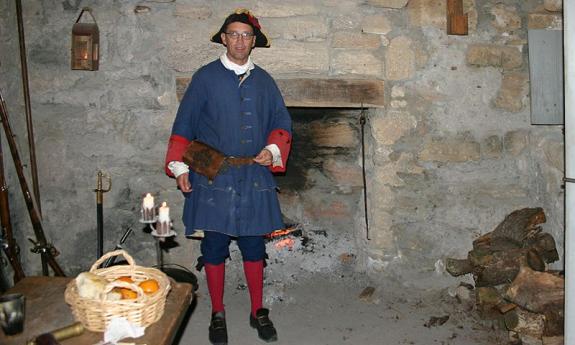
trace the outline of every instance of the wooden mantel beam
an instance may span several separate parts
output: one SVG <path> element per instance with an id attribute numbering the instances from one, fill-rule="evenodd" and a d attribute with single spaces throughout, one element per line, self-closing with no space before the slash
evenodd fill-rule
<path id="1" fill-rule="evenodd" d="M 276 82 L 284 98 L 285 103 L 289 107 L 331 107 L 336 108 L 341 107 L 358 108 L 362 107 L 371 108 L 375 107 L 378 108 L 384 107 L 384 81 L 380 80 L 312 79 L 298 78 L 292 79 L 276 79 Z M 180 77 L 176 79 L 176 90 L 178 99 L 180 101 L 191 79 L 188 77 Z"/>

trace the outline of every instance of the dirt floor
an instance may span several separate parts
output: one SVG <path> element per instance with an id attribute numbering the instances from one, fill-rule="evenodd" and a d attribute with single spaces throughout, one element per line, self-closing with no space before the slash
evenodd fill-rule
<path id="1" fill-rule="evenodd" d="M 288 344 L 313 345 L 357 344 L 482 345 L 507 344 L 507 335 L 494 327 L 491 321 L 483 321 L 478 318 L 471 298 L 462 304 L 449 289 L 423 291 L 405 287 L 393 282 L 373 284 L 364 275 L 357 273 L 340 273 L 313 273 L 288 283 L 266 279 L 264 297 L 266 306 L 271 310 L 270 316 L 278 331 L 279 340 L 275 344 L 279 345 Z M 226 281 L 225 300 L 229 340 L 229 345 L 251 345 L 265 343 L 258 339 L 256 331 L 249 326 L 249 294 L 239 276 Z M 187 324 L 176 344 L 183 345 L 208 344 L 208 327 L 210 315 L 210 302 L 203 273 L 197 275 L 199 283 L 196 299 Z M 371 293 L 367 287 L 375 288 Z"/>

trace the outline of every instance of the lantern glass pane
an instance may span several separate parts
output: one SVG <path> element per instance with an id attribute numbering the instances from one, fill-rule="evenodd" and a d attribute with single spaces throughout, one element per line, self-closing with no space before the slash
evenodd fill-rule
<path id="1" fill-rule="evenodd" d="M 91 36 L 80 35 L 74 36 L 73 43 L 73 61 L 75 69 L 91 69 L 92 65 L 92 41 Z"/>

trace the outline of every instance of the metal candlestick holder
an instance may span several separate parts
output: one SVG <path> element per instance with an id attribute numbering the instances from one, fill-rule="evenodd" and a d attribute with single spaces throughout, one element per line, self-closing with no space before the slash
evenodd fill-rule
<path id="1" fill-rule="evenodd" d="M 144 220 L 142 212 L 142 217 L 139 221 L 140 223 L 145 224 L 145 230 L 150 230 L 145 232 L 149 233 L 156 239 L 157 265 L 158 269 L 159 269 L 170 277 L 179 282 L 190 283 L 193 287 L 195 292 L 198 288 L 197 277 L 190 271 L 181 266 L 181 268 L 165 267 L 163 257 L 162 242 L 165 242 L 167 238 L 174 237 L 178 234 L 172 229 L 172 222 L 162 224 L 158 224 L 158 216 L 151 220 Z M 162 229 L 158 229 L 163 226 L 165 227 Z M 161 230 L 159 234 L 157 230 Z"/>
<path id="2" fill-rule="evenodd" d="M 148 227 L 151 231 L 151 235 L 155 238 L 156 242 L 157 262 L 158 268 L 163 271 L 164 266 L 163 259 L 163 252 L 161 246 L 161 242 L 164 242 L 166 238 L 175 236 L 178 234 L 172 230 L 172 223 L 171 221 L 167 224 L 168 228 L 167 232 L 158 233 L 154 225 L 158 223 L 158 216 L 153 220 L 148 220 L 140 219 L 140 223 L 145 224 L 147 229 Z M 164 224 L 159 226 L 166 226 Z"/>

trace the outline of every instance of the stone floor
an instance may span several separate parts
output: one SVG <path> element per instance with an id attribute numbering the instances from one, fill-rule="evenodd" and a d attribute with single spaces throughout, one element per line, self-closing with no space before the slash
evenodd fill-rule
<path id="1" fill-rule="evenodd" d="M 357 344 L 478 345 L 508 344 L 506 334 L 497 330 L 490 322 L 479 320 L 475 311 L 463 305 L 445 289 L 424 291 L 405 287 L 395 282 L 373 284 L 367 277 L 359 273 L 343 274 L 339 273 L 316 273 L 298 277 L 297 281 L 287 282 L 266 279 L 264 299 L 267 307 L 271 309 L 270 315 L 278 331 L 279 339 L 275 344 L 279 345 L 290 344 L 315 345 Z M 249 307 L 249 295 L 241 278 L 227 279 L 225 298 L 229 339 L 229 345 L 251 345 L 263 343 L 248 323 Z M 182 345 L 208 344 L 208 330 L 210 304 L 203 273 L 198 274 L 199 284 L 196 299 L 186 324 L 175 344 Z M 375 288 L 371 295 L 362 293 L 369 286 Z"/>

